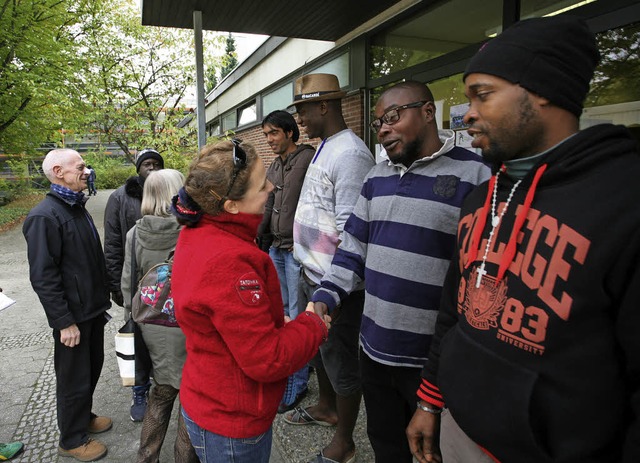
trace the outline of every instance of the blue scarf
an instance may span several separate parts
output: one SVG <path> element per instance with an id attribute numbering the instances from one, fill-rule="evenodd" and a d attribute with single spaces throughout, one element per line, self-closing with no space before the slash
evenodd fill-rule
<path id="1" fill-rule="evenodd" d="M 56 184 L 51 184 L 50 190 L 60 196 L 63 200 L 71 205 L 77 204 L 82 205 L 85 194 L 82 192 L 77 193 L 63 186 Z"/>

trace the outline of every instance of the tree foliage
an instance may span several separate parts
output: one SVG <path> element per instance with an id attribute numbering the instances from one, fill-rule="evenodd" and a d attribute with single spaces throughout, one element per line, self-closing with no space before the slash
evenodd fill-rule
<path id="1" fill-rule="evenodd" d="M 635 24 L 630 26 L 609 30 L 596 35 L 601 58 L 591 83 L 591 89 L 585 104 L 588 107 L 620 103 L 640 100 L 640 26 Z"/>
<path id="2" fill-rule="evenodd" d="M 78 24 L 82 21 L 88 1 L 58 0 L 0 0 L 0 149 L 8 153 L 32 151 L 50 136 L 51 132 L 58 128 L 60 118 L 65 114 L 73 114 L 73 106 L 68 98 L 69 90 L 78 85 L 75 35 Z"/>
<path id="3" fill-rule="evenodd" d="M 235 39 L 230 33 L 226 36 L 221 35 L 209 43 L 213 46 L 222 47 L 224 44 L 224 54 L 220 55 L 218 54 L 212 59 L 210 58 L 206 72 L 205 93 L 211 92 L 218 84 L 222 80 L 236 67 L 238 63 L 235 43 Z"/>
<path id="4" fill-rule="evenodd" d="M 88 135 L 103 144 L 116 144 L 130 160 L 141 148 L 152 146 L 164 154 L 179 153 L 194 149 L 197 138 L 178 125 L 195 104 L 194 91 L 195 63 L 192 31 L 144 26 L 140 24 L 137 0 L 0 0 L 0 153 L 32 153 L 45 141 L 59 145 L 68 142 L 71 133 L 84 140 Z M 204 33 L 205 65 L 216 74 L 223 63 L 221 58 L 225 35 Z"/>
<path id="5" fill-rule="evenodd" d="M 181 152 L 194 148 L 197 140 L 188 134 L 187 129 L 179 127 L 179 123 L 189 111 L 185 99 L 194 86 L 195 68 L 192 31 L 141 26 L 134 4 L 120 0 L 111 0 L 106 7 L 94 12 L 92 23 L 87 24 L 83 54 L 90 70 L 85 89 L 85 99 L 91 103 L 85 118 L 85 128 L 103 135 L 109 141 L 118 145 L 128 158 L 132 159 L 136 152 L 146 147 L 153 147 L 162 153 Z M 215 51 L 216 47 L 206 46 L 207 51 Z M 215 42 L 209 38 L 207 45 Z"/>

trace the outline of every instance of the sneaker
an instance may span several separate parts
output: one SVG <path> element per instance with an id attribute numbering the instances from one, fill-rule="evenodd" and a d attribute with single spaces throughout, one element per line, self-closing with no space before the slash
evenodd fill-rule
<path id="1" fill-rule="evenodd" d="M 107 431 L 111 429 L 113 424 L 111 419 L 107 417 L 99 416 L 94 416 L 89 423 L 88 432 L 94 434 L 101 433 Z"/>
<path id="2" fill-rule="evenodd" d="M 138 392 L 134 386 L 133 391 L 133 395 L 132 402 L 130 410 L 130 416 L 131 420 L 135 422 L 139 422 L 143 421 L 144 415 L 146 411 L 147 406 L 148 394 L 148 390 L 139 391 Z"/>
<path id="3" fill-rule="evenodd" d="M 86 443 L 73 449 L 68 450 L 58 447 L 58 454 L 63 457 L 71 457 L 83 462 L 88 462 L 97 460 L 105 456 L 107 452 L 107 447 L 102 443 L 96 440 L 89 438 Z"/>
<path id="4" fill-rule="evenodd" d="M 0 461 L 4 461 L 8 460 L 12 458 L 18 454 L 23 450 L 23 442 L 12 442 L 4 444 L 5 443 L 0 443 Z"/>

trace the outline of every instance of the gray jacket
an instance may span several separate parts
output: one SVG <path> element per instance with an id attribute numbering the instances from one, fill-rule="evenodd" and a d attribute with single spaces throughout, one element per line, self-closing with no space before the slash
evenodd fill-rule
<path id="1" fill-rule="evenodd" d="M 181 227 L 174 217 L 162 217 L 150 215 L 144 215 L 126 235 L 126 241 L 124 263 L 122 270 L 121 287 L 124 300 L 126 319 L 130 316 L 132 295 L 137 291 L 137 283 L 151 267 L 166 260 L 171 252 L 175 247 Z M 152 363 L 155 383 L 166 385 L 170 385 L 176 389 L 180 389 L 181 373 L 186 357 L 185 338 L 180 328 L 139 324 L 140 328 L 149 351 Z M 135 247 L 135 256 L 136 266 L 134 280 L 136 282 L 133 288 L 131 277 L 132 243 L 134 233 L 136 234 Z"/>

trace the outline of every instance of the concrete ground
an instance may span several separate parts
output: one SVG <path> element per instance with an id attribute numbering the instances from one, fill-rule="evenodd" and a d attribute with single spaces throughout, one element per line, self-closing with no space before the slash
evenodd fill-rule
<path id="1" fill-rule="evenodd" d="M 52 336 L 41 305 L 29 282 L 26 244 L 19 226 L 0 235 L 0 286 L 8 296 L 18 302 L 0 313 L 0 442 L 19 440 L 25 444 L 25 452 L 10 461 L 18 463 L 58 463 L 57 447 L 58 443 L 55 403 L 55 383 Z M 109 451 L 103 462 L 134 462 L 139 443 L 140 423 L 134 423 L 128 418 L 132 390 L 121 386 L 114 349 L 114 335 L 123 323 L 123 309 L 114 305 L 109 312 L 114 318 L 105 327 L 105 362 L 94 398 L 94 412 L 113 418 L 113 429 L 97 437 L 107 445 Z M 331 439 L 334 429 L 315 426 L 288 426 L 279 414 L 274 421 L 274 438 L 271 463 L 303 463 L 313 460 L 314 455 Z M 355 435 L 358 454 L 357 462 L 363 463 L 375 461 L 366 435 L 364 409 L 362 404 Z M 103 234 L 103 214 L 107 199 L 112 190 L 101 190 L 96 197 L 91 197 L 87 205 L 102 237 Z M 169 429 L 161 455 L 161 462 L 174 462 L 172 447 L 176 432 L 174 420 Z M 311 390 L 301 405 L 313 404 L 317 399 L 317 384 L 313 375 L 309 386 Z M 71 461 L 60 457 L 60 461 Z"/>

